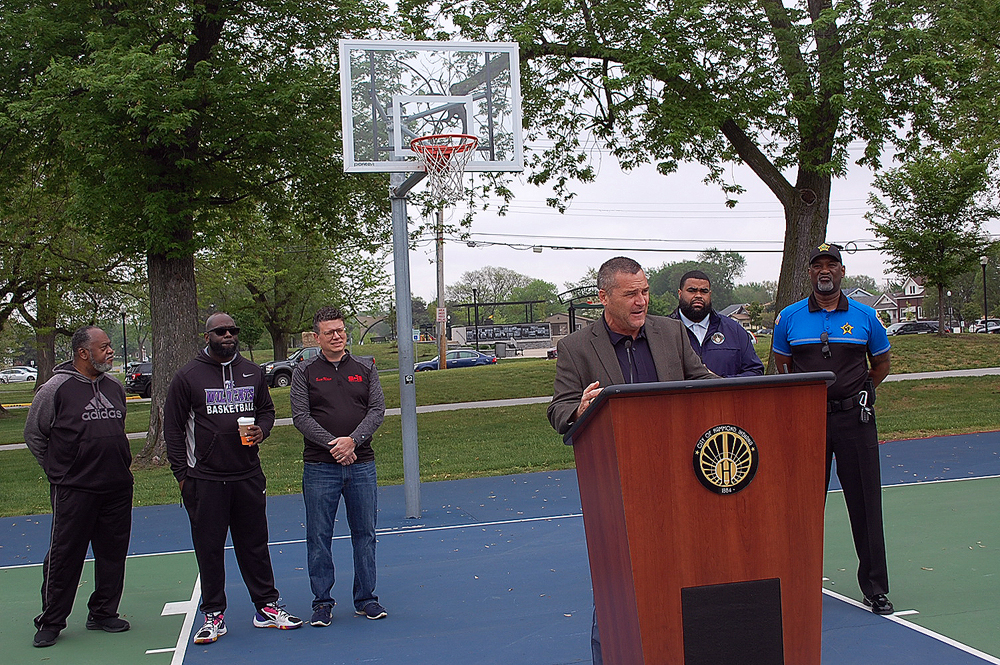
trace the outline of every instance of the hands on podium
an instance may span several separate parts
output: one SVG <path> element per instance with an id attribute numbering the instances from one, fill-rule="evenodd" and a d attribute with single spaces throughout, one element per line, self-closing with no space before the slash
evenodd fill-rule
<path id="1" fill-rule="evenodd" d="M 581 397 L 580 405 L 578 406 L 574 420 L 579 420 L 585 410 L 589 407 L 591 402 L 602 392 L 603 388 L 600 387 L 599 381 L 595 381 L 586 387 Z"/>

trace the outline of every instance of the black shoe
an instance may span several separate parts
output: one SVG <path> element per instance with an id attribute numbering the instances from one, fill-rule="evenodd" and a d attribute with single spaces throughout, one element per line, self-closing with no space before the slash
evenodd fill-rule
<path id="1" fill-rule="evenodd" d="M 60 631 L 53 629 L 39 629 L 36 633 L 33 639 L 33 647 L 46 647 L 54 645 L 56 641 Z"/>
<path id="2" fill-rule="evenodd" d="M 103 619 L 96 619 L 89 617 L 86 623 L 87 630 L 102 630 L 111 633 L 118 633 L 127 631 L 131 628 L 129 622 L 118 617 L 111 617 Z"/>
<path id="3" fill-rule="evenodd" d="M 863 596 L 863 603 L 870 608 L 873 613 L 881 615 L 890 615 L 894 613 L 894 607 L 885 594 L 878 594 L 870 598 L 867 596 Z"/>

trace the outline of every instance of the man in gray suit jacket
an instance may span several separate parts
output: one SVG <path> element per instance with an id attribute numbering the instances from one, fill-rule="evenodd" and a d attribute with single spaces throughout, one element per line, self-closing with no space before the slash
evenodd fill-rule
<path id="1" fill-rule="evenodd" d="M 558 432 L 565 433 L 606 385 L 617 384 L 711 378 L 719 378 L 706 368 L 690 345 L 686 331 L 679 321 L 664 317 L 647 315 L 649 300 L 648 282 L 639 264 L 627 257 L 617 257 L 604 262 L 598 273 L 598 296 L 605 310 L 600 320 L 560 340 L 557 346 L 557 365 L 553 399 L 547 410 L 549 421 Z"/>
<path id="2" fill-rule="evenodd" d="M 647 315 L 649 300 L 649 285 L 640 265 L 628 257 L 616 257 L 605 262 L 598 271 L 598 296 L 604 308 L 601 320 L 562 339 L 557 346 L 557 364 L 553 398 L 547 410 L 550 423 L 560 433 L 565 433 L 582 415 L 605 386 L 616 384 L 712 378 L 719 378 L 706 368 L 692 348 L 685 328 L 679 320 Z M 603 664 L 595 610 L 592 634 L 593 665 Z"/>

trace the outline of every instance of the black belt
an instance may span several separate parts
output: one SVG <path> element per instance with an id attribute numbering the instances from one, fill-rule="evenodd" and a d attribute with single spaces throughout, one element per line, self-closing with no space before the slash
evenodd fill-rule
<path id="1" fill-rule="evenodd" d="M 860 404 L 858 396 L 852 396 L 842 400 L 828 400 L 827 405 L 827 413 L 851 410 Z"/>

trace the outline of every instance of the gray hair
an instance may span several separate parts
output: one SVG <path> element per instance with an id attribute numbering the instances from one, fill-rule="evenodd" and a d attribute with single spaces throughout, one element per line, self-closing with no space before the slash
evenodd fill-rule
<path id="1" fill-rule="evenodd" d="M 88 348 L 91 340 L 91 331 L 99 327 L 95 325 L 86 325 L 76 330 L 71 337 L 71 348 L 74 355 L 81 349 Z"/>
<path id="2" fill-rule="evenodd" d="M 640 264 L 631 258 L 621 256 L 610 259 L 602 264 L 598 272 L 597 281 L 597 288 L 600 290 L 607 290 L 615 284 L 617 274 L 622 273 L 626 273 L 632 275 L 636 274 L 642 270 Z"/>

